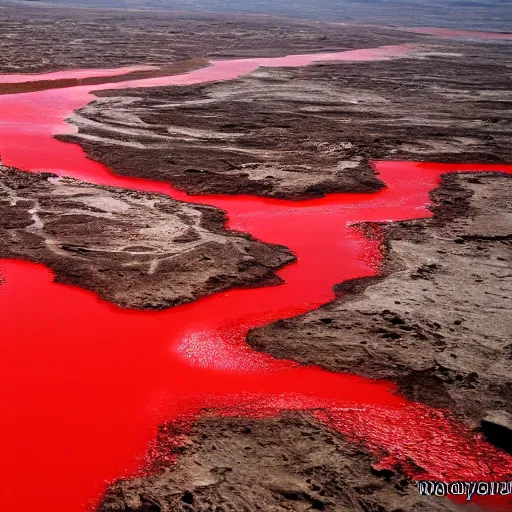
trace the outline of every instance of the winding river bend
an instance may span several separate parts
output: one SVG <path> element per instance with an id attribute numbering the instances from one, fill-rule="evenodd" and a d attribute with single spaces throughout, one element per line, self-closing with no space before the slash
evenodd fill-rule
<path id="1" fill-rule="evenodd" d="M 99 184 L 166 194 L 179 200 L 212 205 L 228 211 L 228 228 L 248 232 L 266 242 L 288 245 L 299 259 L 277 273 L 285 280 L 281 286 L 228 291 L 159 313 L 120 309 L 83 290 L 54 283 L 52 271 L 40 265 L 11 260 L 0 261 L 1 366 L 0 381 L 2 392 L 0 499 L 3 511 L 32 510 L 43 512 L 83 512 L 101 495 L 108 481 L 135 473 L 144 463 L 144 456 L 161 422 L 177 419 L 191 421 L 204 408 L 218 408 L 222 414 L 275 415 L 284 410 L 314 410 L 318 418 L 355 442 L 363 443 L 375 454 L 402 464 L 414 478 L 416 466 L 424 470 L 422 478 L 449 480 L 502 480 L 511 472 L 512 459 L 439 411 L 407 401 L 396 394 L 393 385 L 274 359 L 251 350 L 244 341 L 249 329 L 303 313 L 334 299 L 333 285 L 348 279 L 378 274 L 381 257 L 378 240 L 369 239 L 353 224 L 364 221 L 383 222 L 429 217 L 429 194 L 444 173 L 495 171 L 512 173 L 512 165 L 444 164 L 401 162 L 374 162 L 374 167 L 388 187 L 375 194 L 333 194 L 320 199 L 296 202 L 248 196 L 190 196 L 166 183 L 117 176 L 100 163 L 89 160 L 79 146 L 58 141 L 52 135 L 74 132 L 76 128 L 64 121 L 76 110 L 94 99 L 92 90 L 181 85 L 233 79 L 260 66 L 275 67 L 309 65 L 321 61 L 351 61 L 398 58 L 421 51 L 408 45 L 328 54 L 220 61 L 187 74 L 66 88 L 0 96 L 0 153 L 3 163 L 30 172 L 50 172 Z M 59 80 L 59 75 L 30 77 L 26 80 Z M 2 83 L 16 83 L 19 77 L 2 76 Z M 76 76 L 66 71 L 66 79 Z"/>

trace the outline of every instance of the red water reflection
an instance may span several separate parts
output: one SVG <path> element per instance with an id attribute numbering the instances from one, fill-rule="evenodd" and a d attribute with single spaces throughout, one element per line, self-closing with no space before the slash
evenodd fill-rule
<path id="1" fill-rule="evenodd" d="M 78 146 L 59 142 L 50 135 L 63 132 L 65 118 L 92 99 L 87 88 L 76 88 L 0 97 L 0 151 L 5 163 L 31 171 L 47 170 L 97 183 L 165 193 L 179 199 L 215 205 L 228 211 L 230 228 L 246 231 L 263 240 L 287 245 L 296 253 L 299 261 L 278 272 L 285 282 L 282 286 L 230 291 L 162 312 L 126 311 L 99 300 L 90 292 L 54 283 L 52 273 L 44 267 L 17 261 L 1 261 L 0 272 L 4 282 L 0 287 L 2 421 L 0 425 L 2 464 L 0 468 L 0 502 L 6 510 L 37 510 L 41 512 L 80 512 L 104 490 L 105 481 L 135 472 L 159 422 L 196 416 L 202 408 L 222 408 L 224 414 L 273 415 L 285 409 L 321 409 L 317 416 L 355 441 L 366 443 L 372 452 L 402 463 L 414 477 L 418 467 L 425 470 L 424 478 L 467 480 L 504 479 L 512 473 L 512 460 L 437 411 L 407 402 L 394 394 L 393 385 L 276 360 L 249 349 L 244 340 L 248 329 L 310 310 L 333 299 L 332 286 L 344 280 L 377 274 L 380 260 L 379 241 L 367 239 L 353 224 L 364 221 L 383 222 L 430 216 L 428 192 L 438 185 L 440 174 L 459 170 L 512 172 L 512 166 L 379 162 L 374 165 L 388 187 L 377 194 L 334 194 L 321 199 L 293 202 L 246 196 L 188 196 L 166 184 L 115 176 L 101 164 L 88 160 Z M 199 72 L 167 78 L 167 83 L 184 83 Z M 220 68 L 211 67 L 215 79 L 232 78 L 230 66 L 225 65 L 226 75 L 218 75 Z M 240 71 L 238 60 L 233 67 Z"/>

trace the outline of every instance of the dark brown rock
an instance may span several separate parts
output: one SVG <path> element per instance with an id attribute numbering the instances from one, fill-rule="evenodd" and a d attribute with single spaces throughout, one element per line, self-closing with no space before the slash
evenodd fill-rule
<path id="1" fill-rule="evenodd" d="M 512 453 L 512 415 L 505 411 L 492 411 L 483 418 L 481 422 L 481 427 L 482 431 L 488 440 L 500 448 Z"/>

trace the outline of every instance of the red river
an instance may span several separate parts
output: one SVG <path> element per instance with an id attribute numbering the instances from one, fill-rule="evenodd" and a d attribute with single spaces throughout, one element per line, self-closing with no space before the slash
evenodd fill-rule
<path id="1" fill-rule="evenodd" d="M 99 184 L 167 194 L 176 199 L 217 206 L 228 212 L 228 228 L 248 232 L 263 241 L 287 245 L 299 259 L 278 272 L 285 282 L 281 286 L 233 290 L 160 312 L 125 310 L 101 300 L 93 293 L 54 282 L 52 272 L 43 266 L 15 260 L 0 260 L 0 298 L 1 334 L 0 387 L 2 391 L 0 493 L 1 511 L 82 512 L 95 505 L 109 481 L 134 474 L 146 464 L 158 424 L 173 420 L 192 420 L 205 408 L 222 410 L 222 414 L 261 416 L 275 415 L 284 410 L 313 410 L 319 419 L 388 463 L 400 463 L 412 477 L 446 480 L 506 480 L 512 474 L 512 458 L 489 444 L 443 412 L 404 400 L 392 384 L 307 367 L 252 351 L 244 341 L 249 329 L 306 312 L 334 299 L 333 285 L 348 279 L 378 274 L 380 262 L 379 241 L 366 238 L 353 224 L 365 221 L 384 222 L 431 217 L 429 192 L 438 186 L 442 173 L 494 171 L 512 173 L 512 165 L 445 164 L 375 161 L 374 167 L 388 187 L 375 194 L 333 194 L 323 198 L 297 202 L 248 196 L 190 196 L 166 183 L 117 176 L 100 163 L 87 159 L 80 146 L 57 141 L 52 135 L 77 131 L 64 120 L 93 99 L 92 90 L 181 85 L 233 79 L 261 66 L 274 67 L 310 65 L 320 61 L 355 61 L 408 57 L 419 49 L 407 45 L 325 54 L 212 62 L 208 67 L 180 75 L 0 96 L 0 153 L 3 163 L 30 172 L 46 171 Z M 26 76 L 24 81 L 114 75 L 117 71 L 82 71 Z M 19 83 L 23 77 L 3 75 L 1 83 Z M 505 500 L 489 502 L 500 510 L 511 510 Z"/>

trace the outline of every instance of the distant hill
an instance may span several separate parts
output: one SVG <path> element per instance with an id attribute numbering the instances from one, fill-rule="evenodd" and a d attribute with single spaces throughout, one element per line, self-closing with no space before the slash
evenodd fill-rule
<path id="1" fill-rule="evenodd" d="M 45 0 L 45 3 L 75 6 L 129 8 L 152 8 L 174 10 L 263 13 L 330 21 L 368 21 L 388 24 L 418 26 L 432 26 L 500 31 L 512 31 L 512 0 L 328 0 Z"/>

